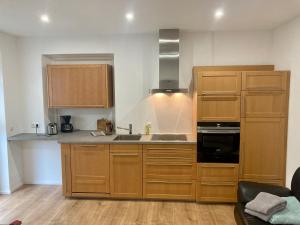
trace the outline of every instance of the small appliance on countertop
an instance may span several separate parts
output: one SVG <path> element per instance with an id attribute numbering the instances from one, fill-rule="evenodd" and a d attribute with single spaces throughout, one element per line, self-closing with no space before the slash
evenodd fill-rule
<path id="1" fill-rule="evenodd" d="M 60 116 L 61 126 L 61 132 L 68 133 L 73 132 L 73 125 L 70 123 L 71 117 L 70 115 L 63 115 L 65 116 Z"/>
<path id="2" fill-rule="evenodd" d="M 105 134 L 106 135 L 112 135 L 113 131 L 113 125 L 112 121 L 102 118 L 102 119 L 97 120 L 97 131 Z"/>
<path id="3" fill-rule="evenodd" d="M 50 135 L 57 135 L 58 133 L 57 124 L 55 123 L 49 123 L 47 127 L 47 134 Z"/>

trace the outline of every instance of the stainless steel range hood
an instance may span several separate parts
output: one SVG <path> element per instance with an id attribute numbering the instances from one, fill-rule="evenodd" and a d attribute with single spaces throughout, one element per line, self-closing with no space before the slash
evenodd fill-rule
<path id="1" fill-rule="evenodd" d="M 159 32 L 159 89 L 152 89 L 152 93 L 171 93 L 184 92 L 188 92 L 188 89 L 180 89 L 179 86 L 179 46 L 180 42 L 179 35 L 179 29 L 160 29 Z"/>

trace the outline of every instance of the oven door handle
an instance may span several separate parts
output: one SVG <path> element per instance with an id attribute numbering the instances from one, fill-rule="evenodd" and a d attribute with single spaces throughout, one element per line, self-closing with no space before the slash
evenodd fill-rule
<path id="1" fill-rule="evenodd" d="M 198 132 L 198 133 L 209 134 L 236 134 L 240 133 L 240 130 L 201 130 L 199 131 Z"/>

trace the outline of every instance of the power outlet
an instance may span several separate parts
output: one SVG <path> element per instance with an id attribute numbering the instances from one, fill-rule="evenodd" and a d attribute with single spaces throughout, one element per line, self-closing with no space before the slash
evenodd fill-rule
<path id="1" fill-rule="evenodd" d="M 39 128 L 39 123 L 35 122 L 34 121 L 31 125 L 32 128 Z"/>

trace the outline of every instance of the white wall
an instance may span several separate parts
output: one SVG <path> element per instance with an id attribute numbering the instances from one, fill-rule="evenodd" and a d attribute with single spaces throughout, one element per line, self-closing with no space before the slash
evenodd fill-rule
<path id="1" fill-rule="evenodd" d="M 42 81 L 42 55 L 49 54 L 94 53 L 114 53 L 115 89 L 115 109 L 117 126 L 126 126 L 132 122 L 135 133 L 143 133 L 145 122 L 151 121 L 153 132 L 174 132 L 191 133 L 192 125 L 191 98 L 187 95 L 175 95 L 171 96 L 161 95 L 152 96 L 148 94 L 149 89 L 158 87 L 158 48 L 157 35 L 147 34 L 140 35 L 124 35 L 95 37 L 33 38 L 20 38 L 18 44 L 20 61 L 21 81 L 21 94 L 24 107 L 22 112 L 23 128 L 25 132 L 32 132 L 31 123 L 38 122 L 43 125 L 45 114 Z M 270 31 L 256 31 L 254 32 L 217 32 L 181 33 L 181 50 L 180 79 L 181 87 L 188 87 L 191 81 L 193 65 L 220 65 L 243 64 L 271 64 L 270 56 L 272 37 Z M 60 168 L 59 145 L 35 142 L 21 146 L 23 152 L 22 157 L 23 178 L 26 183 L 57 183 L 60 179 Z M 36 172 L 36 168 L 43 168 L 40 172 Z"/>
<path id="2" fill-rule="evenodd" d="M 154 123 L 160 115 L 152 114 L 139 114 L 152 110 L 152 105 L 144 102 L 149 96 L 148 91 L 152 88 L 158 86 L 158 50 L 157 35 L 147 34 L 141 35 L 127 35 L 105 36 L 89 38 L 20 38 L 19 45 L 21 62 L 20 66 L 22 73 L 23 94 L 25 103 L 24 129 L 28 132 L 32 132 L 31 123 L 35 121 L 44 121 L 44 114 L 42 93 L 41 58 L 43 54 L 84 53 L 110 53 L 114 54 L 114 59 L 116 106 L 116 119 L 117 125 L 126 126 L 131 122 L 136 132 L 142 132 L 144 124 L 148 121 L 152 122 L 155 128 L 153 132 L 160 132 L 158 125 Z M 193 65 L 218 65 L 222 64 L 226 65 L 237 64 L 264 64 L 271 63 L 269 56 L 272 38 L 270 32 L 264 31 L 256 32 L 221 32 L 213 33 L 209 32 L 193 33 L 183 33 L 181 36 L 181 52 L 180 79 L 181 87 L 188 87 L 191 80 Z M 168 130 L 165 132 L 191 132 L 191 118 L 186 126 Z M 166 128 L 168 124 L 173 125 L 173 121 L 165 120 Z M 188 110 L 185 115 L 190 118 L 190 111 Z"/>
<path id="3" fill-rule="evenodd" d="M 11 135 L 22 132 L 23 125 L 22 122 L 22 114 L 23 102 L 20 98 L 20 82 L 18 70 L 18 59 L 17 38 L 13 36 L 6 34 L 0 32 L 0 52 L 1 56 L 0 67 L 0 117 L 1 121 L 0 128 L 0 174 L 0 192 L 7 193 L 12 189 L 20 185 L 20 177 L 17 173 L 14 177 L 9 171 L 19 171 L 19 162 L 21 158 L 16 149 L 10 149 L 10 145 L 7 144 L 7 135 Z"/>
<path id="4" fill-rule="evenodd" d="M 289 116 L 288 142 L 287 161 L 287 186 L 290 186 L 291 179 L 294 172 L 300 165 L 300 139 L 299 141 L 300 111 L 299 97 L 300 89 L 300 76 L 297 74 L 300 74 L 300 30 L 300 18 L 298 18 L 274 30 L 273 35 L 273 52 L 274 64 L 276 65 L 276 69 L 281 70 L 291 70 L 290 93 Z"/>

